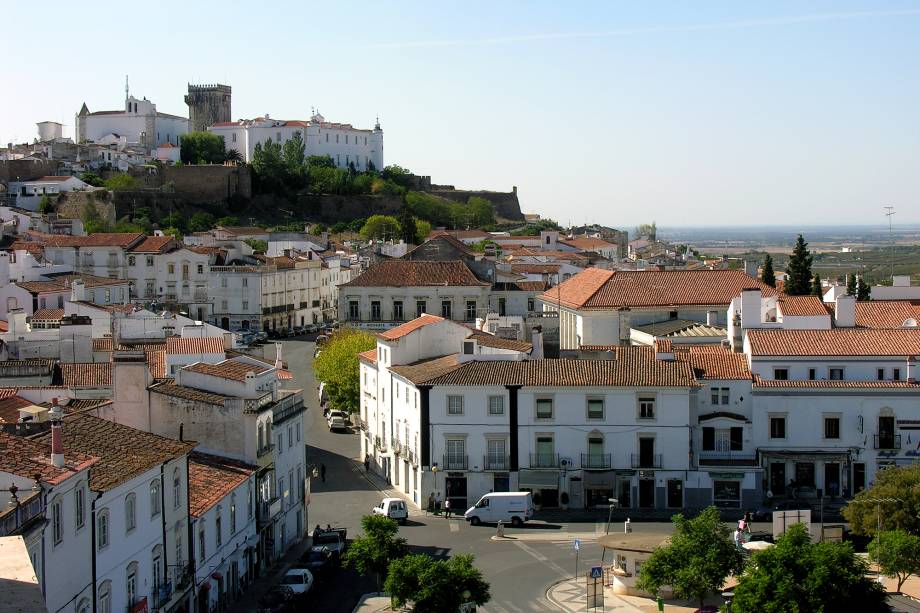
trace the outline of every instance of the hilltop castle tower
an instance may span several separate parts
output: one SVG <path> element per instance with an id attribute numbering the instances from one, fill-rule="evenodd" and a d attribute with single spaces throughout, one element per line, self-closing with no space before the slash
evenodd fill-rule
<path id="1" fill-rule="evenodd" d="M 188 107 L 192 131 L 205 131 L 210 126 L 216 123 L 231 121 L 231 86 L 218 84 L 208 85 L 198 85 L 188 84 L 188 93 L 184 99 Z"/>

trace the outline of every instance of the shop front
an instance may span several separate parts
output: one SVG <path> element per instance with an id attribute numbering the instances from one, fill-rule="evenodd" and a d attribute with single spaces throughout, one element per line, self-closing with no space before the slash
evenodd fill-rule
<path id="1" fill-rule="evenodd" d="M 584 502 L 585 508 L 590 509 L 601 508 L 605 509 L 609 506 L 611 498 L 615 498 L 614 491 L 616 477 L 614 471 L 610 470 L 602 471 L 588 471 L 584 471 L 582 480 L 584 491 Z"/>
<path id="2" fill-rule="evenodd" d="M 519 471 L 519 489 L 522 491 L 530 491 L 534 493 L 535 499 L 535 505 L 539 499 L 539 505 L 543 507 L 554 508 L 559 505 L 559 472 L 538 470 L 523 469 Z M 539 494 L 539 498 L 535 497 Z"/>

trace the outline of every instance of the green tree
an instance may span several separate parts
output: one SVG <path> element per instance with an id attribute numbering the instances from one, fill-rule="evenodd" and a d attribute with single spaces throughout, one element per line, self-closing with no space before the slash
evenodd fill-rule
<path id="1" fill-rule="evenodd" d="M 260 192 L 281 192 L 285 189 L 286 169 L 284 162 L 281 144 L 273 142 L 270 137 L 263 143 L 257 143 L 253 149 L 252 166 L 255 182 Z"/>
<path id="2" fill-rule="evenodd" d="M 396 218 L 399 226 L 399 236 L 406 244 L 415 244 L 417 236 L 417 227 L 415 218 L 410 207 L 406 203 L 401 208 Z"/>
<path id="3" fill-rule="evenodd" d="M 171 213 L 160 220 L 160 225 L 164 227 L 174 228 L 184 233 L 188 229 L 186 217 L 178 213 Z"/>
<path id="4" fill-rule="evenodd" d="M 784 286 L 784 292 L 789 295 L 806 295 L 812 292 L 812 282 L 813 276 L 811 267 L 813 259 L 807 248 L 807 244 L 800 233 L 797 238 L 795 247 L 787 265 L 786 271 L 787 277 Z"/>
<path id="5" fill-rule="evenodd" d="M 38 211 L 43 214 L 46 214 L 54 211 L 54 205 L 48 195 L 43 195 L 39 202 Z"/>
<path id="6" fill-rule="evenodd" d="M 347 329 L 336 333 L 331 337 L 320 355 L 313 363 L 314 371 L 317 379 L 326 383 L 332 407 L 355 414 L 359 409 L 360 388 L 358 354 L 376 348 L 376 341 L 372 335 L 363 331 Z"/>
<path id="7" fill-rule="evenodd" d="M 820 275 L 816 273 L 813 280 L 812 285 L 811 293 L 816 296 L 823 296 L 823 292 L 822 281 Z"/>
<path id="8" fill-rule="evenodd" d="M 635 229 L 636 238 L 646 237 L 651 241 L 656 241 L 657 235 L 657 227 L 656 222 L 653 221 L 651 224 L 642 224 Z"/>
<path id="9" fill-rule="evenodd" d="M 722 587 L 728 574 L 740 572 L 743 566 L 742 554 L 734 544 L 728 527 L 721 522 L 718 510 L 711 506 L 694 518 L 688 519 L 678 513 L 671 518 L 676 528 L 669 544 L 656 550 L 642 566 L 636 587 L 656 595 L 661 587 L 668 584 L 679 597 L 699 600 L 701 607 L 706 596 Z"/>
<path id="10" fill-rule="evenodd" d="M 395 217 L 383 215 L 371 215 L 361 228 L 360 233 L 364 239 L 371 240 L 393 238 L 399 235 L 399 222 Z"/>
<path id="11" fill-rule="evenodd" d="M 256 239 L 250 238 L 243 241 L 252 248 L 254 252 L 261 253 L 267 253 L 268 245 L 267 241 L 260 239 Z"/>
<path id="12" fill-rule="evenodd" d="M 215 223 L 216 226 L 226 227 L 230 227 L 239 226 L 240 222 L 239 218 L 235 216 L 225 216 L 216 220 Z"/>
<path id="13" fill-rule="evenodd" d="M 404 188 L 408 188 L 412 186 L 413 176 L 409 170 L 396 165 L 389 165 L 384 168 L 381 174 L 383 178 L 391 181 Z"/>
<path id="14" fill-rule="evenodd" d="M 169 236 L 177 240 L 182 240 L 183 234 L 180 229 L 173 227 L 167 227 L 162 230 L 164 235 Z"/>
<path id="15" fill-rule="evenodd" d="M 855 556 L 851 544 L 828 542 L 812 544 L 804 524 L 793 524 L 774 546 L 754 554 L 752 562 L 746 568 L 734 590 L 732 613 L 764 613 L 857 611 L 871 613 L 887 611 L 884 591 L 879 584 L 866 577 L 867 564 Z"/>
<path id="16" fill-rule="evenodd" d="M 330 231 L 327 225 L 323 223 L 316 223 L 309 228 L 309 234 L 316 236 L 320 236 L 324 232 Z"/>
<path id="17" fill-rule="evenodd" d="M 190 132 L 182 137 L 180 144 L 180 159 L 185 164 L 222 164 L 227 158 L 224 139 L 222 136 L 206 131 Z"/>
<path id="18" fill-rule="evenodd" d="M 302 184 L 306 169 L 305 160 L 305 144 L 302 135 L 300 131 L 295 131 L 292 137 L 285 142 L 282 149 L 283 160 L 287 175 L 289 180 L 298 185 Z"/>
<path id="19" fill-rule="evenodd" d="M 196 212 L 191 217 L 189 221 L 188 228 L 190 231 L 197 232 L 207 231 L 214 227 L 215 223 L 215 219 L 213 214 L 206 212 Z"/>
<path id="20" fill-rule="evenodd" d="M 866 283 L 861 274 L 857 282 L 856 296 L 858 301 L 867 301 L 871 300 L 871 291 L 870 286 Z"/>
<path id="21" fill-rule="evenodd" d="M 905 581 L 912 575 L 920 575 L 920 537 L 902 530 L 884 530 L 869 545 L 869 557 L 871 561 L 879 565 L 883 574 L 896 577 L 897 581 L 896 591 L 900 592 Z"/>
<path id="22" fill-rule="evenodd" d="M 308 156 L 306 160 L 307 165 L 311 167 L 318 167 L 335 168 L 334 160 L 330 156 L 326 155 L 327 156 Z"/>
<path id="23" fill-rule="evenodd" d="M 416 219 L 416 240 L 418 245 L 426 241 L 431 232 L 432 228 L 431 224 L 427 221 L 419 219 Z"/>
<path id="24" fill-rule="evenodd" d="M 104 182 L 105 187 L 113 191 L 130 191 L 139 189 L 141 183 L 134 177 L 126 173 L 119 173 L 112 176 Z"/>
<path id="25" fill-rule="evenodd" d="M 473 225 L 479 228 L 490 226 L 495 224 L 495 216 L 494 209 L 490 201 L 481 197 L 471 196 L 466 203 L 469 210 L 469 214 Z"/>
<path id="26" fill-rule="evenodd" d="M 861 535 L 875 535 L 880 512 L 882 527 L 886 529 L 897 528 L 916 534 L 920 531 L 920 465 L 896 467 L 876 472 L 875 481 L 871 487 L 860 492 L 841 511 L 854 532 Z M 872 502 L 881 499 L 897 499 L 899 502 Z"/>
<path id="27" fill-rule="evenodd" d="M 850 296 L 856 297 L 857 293 L 857 274 L 851 274 L 847 276 L 846 289 L 846 294 Z"/>
<path id="28" fill-rule="evenodd" d="M 226 150 L 225 161 L 234 163 L 239 164 L 243 162 L 243 157 L 239 150 L 231 148 Z"/>
<path id="29" fill-rule="evenodd" d="M 94 202 L 90 200 L 85 203 L 83 209 L 81 218 L 87 235 L 108 230 L 106 222 L 102 219 Z"/>
<path id="30" fill-rule="evenodd" d="M 384 588 L 397 607 L 403 607 L 411 602 L 413 613 L 459 613 L 463 604 L 470 602 L 482 607 L 490 598 L 490 588 L 479 570 L 473 567 L 473 555 L 456 555 L 447 560 L 436 560 L 425 554 L 406 555 L 390 564 Z"/>
<path id="31" fill-rule="evenodd" d="M 342 560 L 345 565 L 354 569 L 363 575 L 375 574 L 379 587 L 382 578 L 386 576 L 391 562 L 406 555 L 407 551 L 406 539 L 396 536 L 398 529 L 398 525 L 396 521 L 380 515 L 365 515 L 361 521 L 363 534 L 352 541 L 345 553 Z"/>
<path id="32" fill-rule="evenodd" d="M 776 280 L 772 257 L 768 252 L 764 259 L 761 274 L 761 279 L 763 283 L 772 287 L 776 287 Z"/>
<path id="33" fill-rule="evenodd" d="M 84 182 L 94 187 L 100 187 L 104 186 L 104 180 L 95 173 L 87 171 L 83 173 L 80 178 Z"/>

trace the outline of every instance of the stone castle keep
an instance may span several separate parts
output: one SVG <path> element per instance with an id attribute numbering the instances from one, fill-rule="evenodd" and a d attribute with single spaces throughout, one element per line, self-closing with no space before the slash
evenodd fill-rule
<path id="1" fill-rule="evenodd" d="M 217 123 L 231 121 L 231 86 L 219 84 L 207 85 L 198 85 L 188 84 L 188 93 L 184 99 L 189 108 L 189 114 L 192 131 L 205 131 L 210 126 Z"/>

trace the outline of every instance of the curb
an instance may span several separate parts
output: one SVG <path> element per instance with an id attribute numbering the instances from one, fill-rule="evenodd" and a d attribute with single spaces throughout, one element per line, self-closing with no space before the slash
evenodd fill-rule
<path id="1" fill-rule="evenodd" d="M 561 579 L 551 584 L 546 588 L 545 593 L 545 599 L 554 606 L 558 609 L 556 610 L 566 612 L 570 610 L 566 608 L 551 596 L 552 590 L 557 586 L 570 580 L 568 579 Z"/>

